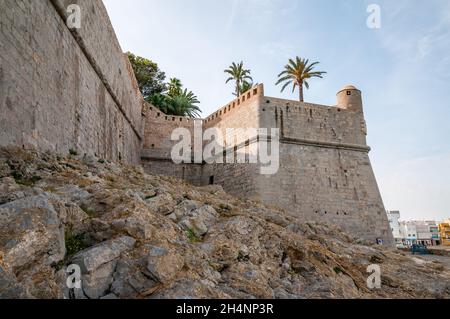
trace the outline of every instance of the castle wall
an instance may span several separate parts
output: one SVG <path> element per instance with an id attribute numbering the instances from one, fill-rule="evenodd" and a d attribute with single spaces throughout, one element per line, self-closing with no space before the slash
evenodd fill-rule
<path id="1" fill-rule="evenodd" d="M 264 176 L 258 176 L 258 187 L 260 199 L 267 203 L 284 207 L 289 213 L 303 221 L 316 221 L 339 225 L 349 233 L 373 242 L 378 238 L 383 239 L 386 244 L 391 244 L 392 240 L 383 203 L 367 152 L 281 143 L 280 148 L 280 169 L 276 175 Z"/>
<path id="2" fill-rule="evenodd" d="M 101 158 L 135 164 L 140 163 L 140 147 L 143 130 L 141 117 L 142 101 L 130 64 L 124 56 L 116 38 L 105 8 L 100 0 L 66 1 L 0 0 L 0 146 L 18 145 L 67 154 L 70 148 L 82 153 L 94 154 Z M 70 32 L 65 23 L 64 16 L 67 6 L 72 3 L 79 4 L 81 8 L 81 30 Z"/>
<path id="3" fill-rule="evenodd" d="M 345 145 L 366 146 L 366 135 L 364 115 L 362 112 L 354 112 L 343 109 L 339 107 L 333 107 L 274 98 L 270 97 L 265 97 L 261 109 L 261 123 L 262 127 L 278 127 L 282 138 L 308 142 L 322 142 L 330 144 L 330 146 Z"/>
<path id="4" fill-rule="evenodd" d="M 261 108 L 261 122 L 263 127 L 276 127 L 280 129 L 280 168 L 277 174 L 268 176 L 258 175 L 257 179 L 258 191 L 261 200 L 267 203 L 284 207 L 290 213 L 305 221 L 318 221 L 339 225 L 348 232 L 367 240 L 374 242 L 379 238 L 390 246 L 393 242 L 383 203 L 368 155 L 370 149 L 366 143 L 366 128 L 362 108 L 358 111 L 265 97 Z"/>
<path id="5" fill-rule="evenodd" d="M 173 146 L 179 142 L 170 140 L 173 131 L 178 128 L 183 128 L 189 130 L 191 137 L 191 144 L 193 143 L 194 133 L 194 120 L 186 117 L 173 116 L 169 116 L 163 113 L 151 105 L 146 104 L 145 108 L 144 123 L 145 129 L 143 147 L 141 154 L 141 159 L 144 169 L 152 174 L 170 176 L 182 179 L 199 186 L 204 184 L 202 179 L 203 169 L 203 165 L 199 164 L 176 164 L 172 162 L 171 154 Z"/>
<path id="6" fill-rule="evenodd" d="M 150 105 L 146 109 L 144 143 L 142 154 L 142 162 L 145 169 L 154 174 L 173 176 L 184 179 L 196 185 L 208 185 L 213 178 L 215 184 L 220 184 L 231 194 L 243 197 L 254 197 L 258 194 L 255 178 L 259 171 L 259 165 L 237 164 L 214 164 L 210 165 L 190 164 L 175 164 L 171 159 L 171 152 L 173 147 L 177 142 L 171 141 L 171 133 L 178 128 L 187 128 L 191 134 L 193 144 L 194 132 L 194 120 L 182 117 L 167 116 Z M 244 144 L 249 140 L 256 137 L 256 135 L 227 134 L 226 128 L 233 128 L 237 129 L 251 127 L 256 129 L 260 127 L 259 109 L 260 101 L 264 94 L 263 86 L 259 85 L 249 92 L 237 98 L 204 120 L 197 120 L 202 123 L 203 131 L 211 128 L 215 128 L 222 133 L 225 140 L 223 144 L 225 150 L 248 154 L 255 150 L 254 142 Z M 237 150 L 225 143 L 234 139 L 238 145 Z M 203 145 L 208 144 L 207 140 Z"/>

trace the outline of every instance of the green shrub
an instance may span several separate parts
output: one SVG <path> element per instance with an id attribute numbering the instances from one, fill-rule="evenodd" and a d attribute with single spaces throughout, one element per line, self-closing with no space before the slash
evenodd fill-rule
<path id="1" fill-rule="evenodd" d="M 30 187 L 34 186 L 37 182 L 41 180 L 41 177 L 35 175 L 29 178 L 24 176 L 20 171 L 13 171 L 12 174 L 12 176 L 17 184 L 26 186 Z"/>
<path id="2" fill-rule="evenodd" d="M 93 218 L 97 216 L 97 214 L 95 210 L 89 207 L 85 204 L 83 204 L 79 207 L 91 218 Z"/>
<path id="3" fill-rule="evenodd" d="M 69 257 L 73 256 L 79 252 L 87 248 L 89 248 L 88 247 L 85 242 L 84 234 L 80 235 L 73 235 L 72 236 L 71 231 L 66 231 L 65 238 L 66 252 L 66 256 Z"/>
<path id="4" fill-rule="evenodd" d="M 343 271 L 339 266 L 335 266 L 337 267 L 333 267 L 335 268 L 333 269 L 336 274 L 340 274 L 344 272 Z"/>
<path id="5" fill-rule="evenodd" d="M 188 238 L 190 243 L 194 243 L 201 242 L 202 240 L 202 238 L 198 237 L 192 229 L 188 229 L 186 232 Z"/>

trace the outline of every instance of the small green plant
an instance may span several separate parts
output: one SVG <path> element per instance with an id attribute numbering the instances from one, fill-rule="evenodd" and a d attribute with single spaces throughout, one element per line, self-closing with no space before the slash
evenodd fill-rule
<path id="1" fill-rule="evenodd" d="M 194 243 L 201 242 L 202 239 L 198 236 L 195 233 L 192 229 L 188 229 L 186 232 L 188 239 L 191 244 Z"/>
<path id="2" fill-rule="evenodd" d="M 107 163 L 106 162 L 105 160 L 101 159 L 100 160 L 99 158 L 98 163 L 103 164 Z"/>
<path id="3" fill-rule="evenodd" d="M 62 260 L 54 265 L 53 267 L 57 272 L 64 268 L 66 264 L 66 263 L 67 262 L 65 258 L 64 260 Z"/>
<path id="4" fill-rule="evenodd" d="M 34 186 L 37 182 L 41 180 L 41 177 L 35 175 L 30 178 L 25 177 L 21 172 L 17 171 L 13 171 L 12 174 L 12 176 L 17 184 L 30 187 Z"/>
<path id="5" fill-rule="evenodd" d="M 77 156 L 78 154 L 78 152 L 77 151 L 73 149 L 69 149 L 69 154 L 73 156 Z"/>
<path id="6" fill-rule="evenodd" d="M 97 216 L 97 214 L 95 210 L 89 207 L 85 204 L 83 204 L 79 207 L 91 218 L 93 218 Z"/>
<path id="7" fill-rule="evenodd" d="M 71 231 L 70 230 L 66 230 L 65 236 L 66 254 L 67 257 L 71 257 L 78 253 L 79 252 L 89 247 L 86 245 L 84 235 L 72 235 Z"/>
<path id="8" fill-rule="evenodd" d="M 339 266 L 335 266 L 337 267 L 333 267 L 335 268 L 333 269 L 336 274 L 340 274 L 344 272 L 343 271 Z"/>

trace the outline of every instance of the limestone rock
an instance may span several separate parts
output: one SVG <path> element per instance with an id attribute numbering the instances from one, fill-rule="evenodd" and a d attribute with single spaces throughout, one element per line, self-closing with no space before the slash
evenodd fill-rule
<path id="1" fill-rule="evenodd" d="M 161 214 L 166 215 L 170 214 L 173 210 L 173 208 L 176 204 L 176 201 L 174 199 L 171 195 L 171 194 L 165 192 L 161 192 L 161 190 L 157 190 L 156 192 L 156 196 L 155 197 L 153 192 L 148 196 L 150 197 L 145 200 L 147 206 L 151 209 L 155 210 L 157 213 Z"/>
<path id="2" fill-rule="evenodd" d="M 134 168 L 106 162 L 84 164 L 73 156 L 62 158 L 50 154 L 28 153 L 22 150 L 4 152 L 0 150 L 0 168 L 6 164 L 27 178 L 38 175 L 41 179 L 35 184 L 17 184 L 15 180 L 7 176 L 0 179 L 0 197 L 4 199 L 0 207 L 0 298 L 71 298 L 76 299 L 99 298 L 105 299 L 154 298 L 442 298 L 450 298 L 449 269 L 445 259 L 430 261 L 427 256 L 412 257 L 386 247 L 365 244 L 334 225 L 306 222 L 293 217 L 292 212 L 266 206 L 256 201 L 239 199 L 226 194 L 218 185 L 198 188 L 173 178 L 148 175 Z M 376 262 L 382 269 L 382 289 L 370 290 L 366 286 L 367 266 Z M 73 263 L 80 265 L 82 272 L 82 289 L 69 289 L 66 284 L 67 277 L 66 268 Z M 65 238 L 72 256 L 65 255 Z"/>
<path id="3" fill-rule="evenodd" d="M 11 202 L 0 206 L 0 250 L 3 254 L 3 260 L 10 268 L 21 267 L 41 259 L 43 263 L 48 265 L 59 262 L 64 258 L 65 252 L 64 227 L 59 217 L 60 214 L 64 214 L 66 212 L 56 210 L 52 202 L 56 199 L 49 195 L 43 195 L 26 198 Z"/>
<path id="4" fill-rule="evenodd" d="M 98 299 L 106 294 L 110 287 L 113 281 L 113 275 L 117 260 L 103 264 L 88 274 L 82 276 L 82 288 L 85 295 L 90 299 Z"/>
<path id="5" fill-rule="evenodd" d="M 86 201 L 92 196 L 90 193 L 76 185 L 65 185 L 65 186 L 57 188 L 55 191 L 59 196 L 63 200 L 67 202 L 73 202 L 78 204 L 82 203 Z"/>
<path id="6" fill-rule="evenodd" d="M 0 162 L 0 178 L 3 178 L 11 175 L 11 170 L 9 166 L 6 162 Z"/>
<path id="7" fill-rule="evenodd" d="M 120 257 L 124 252 L 128 251 L 133 248 L 136 242 L 133 238 L 124 236 L 117 239 L 111 240 L 100 244 L 94 247 L 88 249 L 77 254 L 73 259 L 73 263 L 79 265 L 83 273 L 91 273 L 97 269 L 101 266 L 110 262 Z"/>
<path id="8" fill-rule="evenodd" d="M 0 179 L 0 205 L 9 202 L 25 197 L 25 193 L 21 190 L 21 187 L 17 184 L 13 178 L 9 177 L 5 177 Z"/>
<path id="9" fill-rule="evenodd" d="M 166 283 L 176 277 L 178 273 L 184 266 L 184 261 L 183 257 L 174 251 L 170 251 L 167 249 L 154 246 L 156 247 L 150 247 L 150 252 L 148 257 L 148 261 L 147 268 L 150 273 L 155 276 L 156 279 L 163 283 Z"/>
<path id="10" fill-rule="evenodd" d="M 219 216 L 215 209 L 208 205 L 202 205 L 196 202 L 190 200 L 186 200 L 176 207 L 173 213 L 168 217 L 175 221 L 178 221 L 178 223 L 183 229 L 191 231 L 198 237 L 202 237 L 207 233 L 209 228 L 213 225 Z"/>
<path id="11" fill-rule="evenodd" d="M 0 265 L 0 299 L 30 299 L 31 297 L 27 292 L 25 287 L 21 284 L 20 284 L 15 276 Z"/>

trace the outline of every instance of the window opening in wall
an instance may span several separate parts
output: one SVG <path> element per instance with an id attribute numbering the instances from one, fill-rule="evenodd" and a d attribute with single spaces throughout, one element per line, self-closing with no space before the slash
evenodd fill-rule
<path id="1" fill-rule="evenodd" d="M 210 176 L 209 181 L 209 185 L 214 185 L 214 176 Z"/>
<path id="2" fill-rule="evenodd" d="M 347 96 L 351 96 L 351 91 L 347 91 Z"/>
<path id="3" fill-rule="evenodd" d="M 253 91 L 253 95 L 257 95 L 257 89 L 254 89 Z"/>

